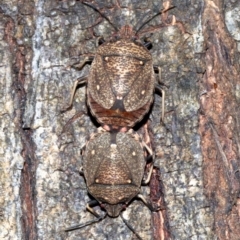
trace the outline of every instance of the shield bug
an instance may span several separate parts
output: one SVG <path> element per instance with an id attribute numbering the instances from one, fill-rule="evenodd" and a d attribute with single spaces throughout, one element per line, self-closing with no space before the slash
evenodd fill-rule
<path id="1" fill-rule="evenodd" d="M 145 116 L 149 111 L 154 99 L 154 91 L 160 91 L 162 95 L 162 121 L 164 116 L 164 92 L 160 87 L 156 85 L 156 78 L 154 70 L 153 61 L 151 54 L 148 49 L 149 42 L 142 43 L 139 39 L 143 34 L 140 30 L 144 25 L 150 21 L 156 16 L 172 8 L 168 8 L 160 12 L 153 17 L 149 19 L 137 30 L 127 24 L 119 29 L 115 27 L 107 17 L 99 10 L 83 0 L 83 4 L 93 8 L 113 26 L 117 31 L 108 41 L 104 42 L 98 47 L 94 56 L 87 57 L 83 62 L 74 66 L 80 70 L 87 62 L 92 62 L 90 71 L 88 76 L 82 78 L 75 82 L 70 101 L 71 106 L 75 91 L 78 84 L 87 83 L 87 103 L 91 112 L 102 126 L 107 125 L 114 129 L 120 129 L 123 127 L 131 128 Z"/>
<path id="2" fill-rule="evenodd" d="M 100 220 L 106 216 L 101 216 L 92 208 L 98 204 L 104 209 L 110 217 L 118 217 L 121 211 L 126 208 L 126 207 L 133 198 L 138 197 L 152 210 L 154 210 L 150 202 L 139 193 L 143 179 L 146 162 L 146 148 L 149 156 L 152 157 L 152 152 L 142 140 L 137 133 L 133 133 L 131 130 L 127 132 L 108 132 L 99 127 L 99 132 L 92 135 L 83 152 L 83 175 L 84 175 L 88 191 L 96 200 L 90 201 L 86 208 L 98 218 L 96 220 L 69 228 L 64 231 L 70 231 L 87 225 Z M 148 171 L 148 175 L 144 182 L 148 184 L 152 172 L 152 168 Z"/>

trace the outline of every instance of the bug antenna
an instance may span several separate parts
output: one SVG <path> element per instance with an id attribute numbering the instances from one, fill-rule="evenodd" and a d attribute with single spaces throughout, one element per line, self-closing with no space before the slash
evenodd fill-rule
<path id="1" fill-rule="evenodd" d="M 127 220 L 123 218 L 122 214 L 121 212 L 120 216 L 123 221 L 130 230 L 136 235 L 139 240 L 143 240 L 140 236 L 135 230 L 127 221 Z"/>
<path id="2" fill-rule="evenodd" d="M 136 32 L 136 36 L 137 34 L 145 25 L 151 21 L 156 17 L 167 11 L 172 9 L 176 7 L 174 6 L 172 6 L 166 9 L 161 10 L 156 14 L 143 23 L 140 27 Z M 137 27 L 137 24 L 136 25 Z"/>
<path id="3" fill-rule="evenodd" d="M 72 226 L 66 229 L 64 229 L 65 232 L 69 232 L 74 230 L 79 229 L 92 224 L 98 222 L 102 221 L 107 215 L 108 214 L 104 214 L 106 215 L 100 216 L 97 218 L 93 220 L 86 222 L 85 223 Z"/>
<path id="4" fill-rule="evenodd" d="M 111 26 L 118 32 L 119 30 L 110 20 L 109 18 L 98 9 L 94 6 L 90 4 L 87 2 L 82 1 L 83 4 L 90 7 L 99 13 L 102 17 L 106 19 Z"/>

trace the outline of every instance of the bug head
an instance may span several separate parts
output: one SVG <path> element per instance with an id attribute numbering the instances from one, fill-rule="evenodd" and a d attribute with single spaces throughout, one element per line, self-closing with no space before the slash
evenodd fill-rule
<path id="1" fill-rule="evenodd" d="M 136 31 L 134 31 L 134 29 L 129 25 L 126 25 L 122 26 L 118 32 L 113 35 L 114 40 L 124 39 L 129 40 L 130 40 L 134 41 L 138 39 L 138 37 L 136 35 Z"/>
<path id="2" fill-rule="evenodd" d="M 101 208 L 102 207 L 106 210 L 107 214 L 111 217 L 118 217 L 121 211 L 125 209 L 126 207 L 126 205 L 121 203 L 116 204 L 112 204 L 104 203 L 105 204 L 101 204 Z"/>

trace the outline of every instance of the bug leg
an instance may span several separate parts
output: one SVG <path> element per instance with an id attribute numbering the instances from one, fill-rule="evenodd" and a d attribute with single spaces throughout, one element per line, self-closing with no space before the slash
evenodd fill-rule
<path id="1" fill-rule="evenodd" d="M 157 76 L 157 84 L 163 85 L 164 86 L 168 88 L 169 88 L 169 86 L 165 84 L 165 83 L 161 81 L 162 77 L 161 79 L 161 67 L 154 65 L 153 67 L 154 71 Z"/>
<path id="2" fill-rule="evenodd" d="M 76 225 L 70 227 L 65 229 L 64 231 L 67 232 L 72 231 L 77 229 L 82 228 L 84 227 L 100 221 L 104 219 L 105 218 L 107 214 L 106 214 L 102 216 L 101 216 L 98 214 L 96 212 L 92 207 L 96 206 L 99 203 L 95 200 L 93 200 L 89 202 L 86 207 L 88 211 L 90 211 L 93 215 L 97 217 L 96 219 L 80 224 Z"/>
<path id="3" fill-rule="evenodd" d="M 160 121 L 160 122 L 164 122 L 165 105 L 165 91 L 160 87 L 156 85 L 155 87 L 155 91 L 156 91 L 161 94 L 162 100 L 162 115 Z M 158 77 L 156 78 L 158 78 L 157 83 L 161 84 L 161 68 L 157 66 L 152 67 L 154 68 L 154 70 L 156 73 Z"/>
<path id="4" fill-rule="evenodd" d="M 145 38 L 144 40 L 144 44 L 143 44 L 149 51 L 152 47 L 152 42 L 148 39 L 150 38 Z"/>
<path id="5" fill-rule="evenodd" d="M 85 84 L 87 81 L 87 76 L 83 76 L 85 77 L 78 78 L 74 83 L 74 85 L 72 89 L 71 94 L 70 100 L 68 106 L 62 110 L 60 111 L 63 113 L 70 109 L 72 106 L 73 100 L 76 90 L 77 86 L 81 84 Z"/>
<path id="6" fill-rule="evenodd" d="M 92 208 L 100 204 L 98 202 L 97 200 L 92 200 L 88 202 L 86 206 L 86 209 L 90 212 L 95 216 L 98 218 L 100 218 L 100 215 Z"/>
<path id="7" fill-rule="evenodd" d="M 155 86 L 155 91 L 159 91 L 157 92 L 161 93 L 162 99 L 162 113 L 160 121 L 163 122 L 164 122 L 165 107 L 165 91 L 161 88 L 159 86 Z"/>
<path id="8" fill-rule="evenodd" d="M 149 154 L 149 155 L 153 157 L 153 152 L 151 148 L 143 141 L 142 142 L 143 146 L 144 146 Z"/>
<path id="9" fill-rule="evenodd" d="M 144 204 L 151 210 L 149 211 L 155 212 L 160 210 L 164 210 L 164 209 L 158 206 L 156 207 L 154 207 L 152 203 L 145 198 L 142 194 L 139 194 L 138 193 L 137 198 L 141 199 Z"/>
<path id="10" fill-rule="evenodd" d="M 88 114 L 84 111 L 80 111 L 82 112 L 79 112 L 75 114 L 74 115 L 71 119 L 69 119 L 65 125 L 64 125 L 61 133 L 60 136 L 65 132 L 66 132 L 69 126 L 77 119 L 83 117 L 81 116 Z M 63 109 L 61 112 L 62 114 L 64 111 Z M 65 112 L 67 110 L 69 109 L 65 109 Z"/>
<path id="11" fill-rule="evenodd" d="M 85 57 L 83 61 L 79 63 L 74 64 L 70 67 L 76 68 L 74 69 L 80 70 L 86 65 L 84 64 L 91 63 L 93 61 L 94 57 L 95 56 L 88 56 L 86 57 Z"/>
<path id="12" fill-rule="evenodd" d="M 133 137 L 136 141 L 141 142 L 143 147 L 145 147 L 150 156 L 153 157 L 153 155 L 154 155 L 152 150 L 144 141 L 139 135 L 138 133 L 133 131 L 133 129 L 129 129 L 126 133 Z"/>
<path id="13" fill-rule="evenodd" d="M 155 87 L 155 91 L 158 91 L 158 93 L 161 93 L 162 101 L 162 115 L 160 121 L 163 122 L 164 122 L 163 119 L 164 121 L 165 105 L 165 91 L 160 87 L 156 85 Z M 157 75 L 157 83 L 159 84 L 163 83 L 161 81 L 161 68 L 157 66 L 155 66 L 153 67 L 155 72 Z"/>
<path id="14" fill-rule="evenodd" d="M 170 86 L 168 86 L 163 82 L 160 80 L 162 79 L 161 74 L 161 67 L 154 65 L 153 67 L 154 71 L 157 76 L 157 84 L 162 85 L 168 87 Z"/>
<path id="15" fill-rule="evenodd" d="M 150 181 L 154 165 L 155 157 L 155 155 L 150 147 L 143 141 L 142 143 L 143 145 L 146 149 L 149 154 L 149 156 L 147 157 L 152 158 L 152 161 L 148 174 L 147 173 L 147 178 L 142 180 L 142 185 L 147 185 Z"/>
<path id="16" fill-rule="evenodd" d="M 79 170 L 79 174 L 84 176 L 83 167 L 81 166 Z"/>
<path id="17" fill-rule="evenodd" d="M 147 178 L 142 180 L 142 185 L 147 185 L 150 181 L 153 170 L 154 164 L 152 163 L 150 167 L 150 169 L 148 173 Z"/>
<path id="18" fill-rule="evenodd" d="M 131 231 L 136 235 L 138 239 L 142 240 L 142 238 L 140 236 L 135 230 L 128 222 L 125 218 L 124 220 L 122 213 L 121 212 L 120 216 L 122 219 L 122 220 Z"/>
<path id="19" fill-rule="evenodd" d="M 96 41 L 96 47 L 98 47 L 105 42 L 105 39 L 101 36 L 97 38 Z"/>

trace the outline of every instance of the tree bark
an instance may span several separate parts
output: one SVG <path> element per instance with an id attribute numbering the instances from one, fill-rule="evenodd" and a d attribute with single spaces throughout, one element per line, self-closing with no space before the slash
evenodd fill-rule
<path id="1" fill-rule="evenodd" d="M 149 186 L 143 187 L 144 194 L 149 194 L 152 201 L 162 206 L 161 211 L 152 213 L 141 201 L 133 200 L 122 214 L 142 239 L 203 239 L 238 240 L 240 235 L 240 185 L 240 170 L 239 119 L 240 115 L 239 70 L 240 29 L 239 24 L 240 1 L 206 0 L 178 1 L 143 0 L 137 1 L 126 0 L 100 1 L 95 0 L 95 5 L 105 13 L 113 24 L 118 27 L 128 24 L 138 27 L 151 16 L 168 4 L 175 8 L 155 18 L 144 27 L 145 34 L 151 41 L 153 46 L 151 50 L 155 65 L 161 67 L 161 81 L 166 94 L 164 123 L 160 124 L 161 108 L 161 98 L 156 95 L 152 110 L 148 117 L 149 136 L 156 154 L 155 169 Z M 78 78 L 88 74 L 90 66 L 86 65 L 80 72 L 70 67 L 74 62 L 79 62 L 96 51 L 96 38 L 102 36 L 107 40 L 115 30 L 98 12 L 76 0 L 62 1 L 1 0 L 0 5 L 0 55 L 1 111 L 0 120 L 1 124 L 0 183 L 0 239 L 136 239 L 136 235 L 124 224 L 120 217 L 116 218 L 107 217 L 102 221 L 65 234 L 64 229 L 70 226 L 87 222 L 95 218 L 90 212 L 86 211 L 86 203 L 90 200 L 83 177 L 79 173 L 82 161 L 81 150 L 90 135 L 99 126 L 86 107 L 85 87 L 78 88 L 71 110 L 60 113 L 68 104 L 74 81 Z M 143 122 L 134 129 L 144 129 Z M 101 208 L 97 207 L 97 211 L 103 215 Z"/>

